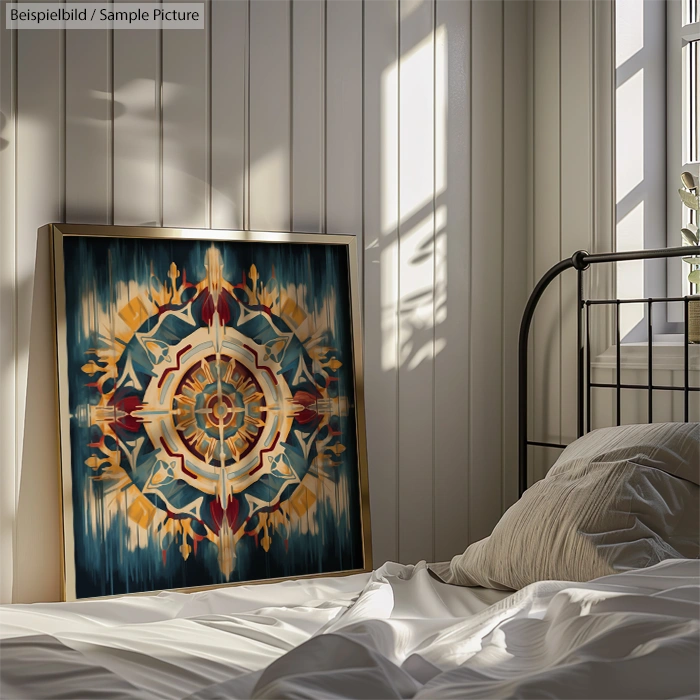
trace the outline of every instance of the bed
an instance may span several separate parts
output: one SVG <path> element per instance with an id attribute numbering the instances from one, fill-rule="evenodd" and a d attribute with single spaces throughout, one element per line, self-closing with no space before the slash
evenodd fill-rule
<path id="1" fill-rule="evenodd" d="M 688 402 L 697 390 L 689 384 L 687 351 L 684 392 L 686 427 L 668 429 L 682 440 L 682 448 L 639 453 L 641 426 L 626 429 L 624 440 L 614 433 L 591 434 L 586 397 L 594 386 L 586 369 L 586 325 L 579 322 L 579 440 L 567 448 L 548 476 L 527 490 L 527 447 L 543 444 L 527 438 L 527 412 L 521 410 L 519 468 L 522 498 L 503 518 L 491 536 L 448 563 L 405 565 L 388 562 L 372 573 L 218 589 L 194 593 L 164 592 L 157 595 L 2 607 L 0 611 L 0 698 L 167 698 L 213 700 L 228 698 L 495 698 L 518 697 L 594 698 L 688 698 L 700 696 L 700 563 L 697 553 L 700 424 L 688 424 Z M 623 520 L 613 542 L 608 534 L 581 529 L 581 501 L 569 500 L 580 484 L 614 459 L 626 466 L 617 485 L 624 507 L 607 507 Z M 549 282 L 566 269 L 575 268 L 580 276 L 589 265 L 632 253 L 592 257 L 582 252 L 554 267 L 537 286 L 524 314 L 521 336 L 520 406 L 526 406 L 528 331 L 536 303 Z M 548 531 L 567 519 L 557 508 L 578 517 L 579 550 L 568 539 L 548 540 Z M 586 515 L 586 528 L 607 509 L 601 499 L 614 488 L 606 480 Z M 638 257 L 671 257 L 689 254 L 688 248 L 638 252 Z M 619 547 L 619 532 L 632 533 L 633 547 Z M 587 308 L 579 282 L 579 319 Z M 534 508 L 550 508 L 546 517 L 532 517 Z M 532 566 L 519 566 L 525 555 L 527 542 Z M 607 440 L 605 458 L 595 452 Z"/>
<path id="2" fill-rule="evenodd" d="M 654 567 L 578 584 L 548 581 L 533 584 L 515 593 L 447 585 L 433 577 L 424 563 L 412 567 L 388 563 L 371 574 L 223 589 L 193 594 L 162 593 L 155 597 L 134 597 L 103 601 L 17 606 L 3 610 L 3 638 L 0 646 L 3 669 L 2 698 L 188 698 L 202 700 L 238 698 L 388 698 L 392 697 L 469 698 L 533 697 L 631 698 L 692 697 L 698 696 L 698 609 L 700 602 L 698 560 L 668 560 Z"/>

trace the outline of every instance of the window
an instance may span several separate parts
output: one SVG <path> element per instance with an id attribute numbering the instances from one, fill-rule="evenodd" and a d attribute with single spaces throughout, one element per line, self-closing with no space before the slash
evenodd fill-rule
<path id="1" fill-rule="evenodd" d="M 679 174 L 684 171 L 690 171 L 698 179 L 700 158 L 700 121 L 699 117 L 700 95 L 700 2 L 696 0 L 667 0 L 667 65 L 668 97 L 667 114 L 668 128 L 667 147 L 668 151 L 667 188 L 668 206 L 667 245 L 680 246 L 680 228 L 690 222 L 697 223 L 694 213 L 679 203 L 677 192 L 680 185 Z M 668 292 L 674 296 L 699 292 L 687 280 L 687 268 L 679 260 L 668 265 Z M 669 310 L 669 320 L 681 321 L 680 309 Z"/>
<path id="2" fill-rule="evenodd" d="M 660 248 L 666 245 L 667 210 L 666 75 L 666 5 L 656 0 L 615 0 L 615 246 L 618 251 Z M 667 279 L 666 262 L 656 260 L 621 262 L 614 266 L 616 295 L 623 300 L 665 296 Z M 642 342 L 647 338 L 646 304 L 627 304 L 620 308 L 621 335 L 625 342 Z M 657 305 L 654 309 L 654 328 L 657 333 L 668 333 L 666 314 Z"/>
<path id="3" fill-rule="evenodd" d="M 700 136 L 700 122 L 698 118 L 698 108 L 700 104 L 699 52 L 700 40 L 700 18 L 698 14 L 699 5 L 698 0 L 685 0 L 684 7 L 680 44 L 682 55 L 682 148 L 687 167 L 697 167 L 700 157 L 700 148 L 698 143 Z"/>

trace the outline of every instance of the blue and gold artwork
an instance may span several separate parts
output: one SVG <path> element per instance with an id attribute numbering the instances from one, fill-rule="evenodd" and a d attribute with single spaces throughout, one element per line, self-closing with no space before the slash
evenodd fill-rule
<path id="1" fill-rule="evenodd" d="M 364 556 L 348 251 L 343 245 L 163 239 L 105 236 L 63 236 L 63 245 L 70 450 L 70 470 L 73 546 L 76 598 L 364 569 Z"/>

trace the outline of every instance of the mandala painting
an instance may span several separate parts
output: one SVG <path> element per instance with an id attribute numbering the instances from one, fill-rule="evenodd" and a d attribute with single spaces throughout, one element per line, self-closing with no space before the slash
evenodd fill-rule
<path id="1" fill-rule="evenodd" d="M 63 262 L 65 339 L 65 395 L 63 462 L 66 548 L 67 596 L 77 598 L 366 569 L 355 366 L 348 245 L 313 243 L 63 235 L 60 240 Z"/>

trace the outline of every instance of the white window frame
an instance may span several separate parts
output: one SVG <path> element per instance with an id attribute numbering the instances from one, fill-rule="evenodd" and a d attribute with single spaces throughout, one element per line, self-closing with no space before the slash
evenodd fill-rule
<path id="1" fill-rule="evenodd" d="M 633 156 L 624 152 L 632 144 L 620 145 L 617 141 L 619 123 L 627 117 L 619 112 L 617 103 L 619 90 L 630 78 L 627 58 L 636 62 L 632 67 L 634 77 L 641 73 L 643 82 L 643 125 L 641 133 L 644 165 L 642 197 L 644 202 L 643 239 L 633 248 L 663 248 L 667 243 L 668 186 L 667 107 L 667 74 L 666 5 L 652 0 L 640 0 L 636 3 L 628 1 L 625 13 L 618 13 L 618 0 L 612 1 L 613 78 L 613 104 L 612 115 L 614 135 L 612 144 L 613 176 L 616 184 L 620 183 L 618 169 L 622 160 Z M 636 297 L 666 297 L 668 285 L 668 269 L 663 261 L 648 261 L 643 264 L 643 290 L 639 292 L 624 291 L 618 283 L 618 276 L 630 263 L 622 263 L 611 266 L 613 297 L 621 297 L 626 294 Z M 618 26 L 618 19 L 633 20 L 629 14 L 632 8 L 635 14 L 643 13 L 641 26 L 643 33 L 640 53 L 624 59 L 623 63 L 618 67 L 618 40 L 625 37 L 631 31 L 634 37 L 639 30 L 639 26 Z M 665 337 L 670 333 L 681 332 L 668 318 L 666 305 L 657 304 L 653 310 L 655 336 Z M 613 208 L 614 216 L 610 250 L 620 250 L 620 235 L 624 232 L 618 217 L 623 200 L 618 201 L 620 194 L 616 188 L 613 194 Z M 623 332 L 622 345 L 646 342 L 646 323 L 641 317 L 634 327 Z"/>
<path id="2" fill-rule="evenodd" d="M 686 221 L 689 211 L 679 202 L 680 172 L 688 171 L 700 177 L 700 163 L 689 159 L 690 148 L 688 142 L 690 131 L 688 109 L 684 102 L 684 85 L 686 78 L 686 68 L 683 64 L 683 47 L 692 41 L 700 40 L 700 21 L 689 22 L 684 16 L 687 0 L 667 0 L 667 186 L 667 243 L 668 247 L 681 245 L 680 230 Z M 667 291 L 669 296 L 683 296 L 689 294 L 691 290 L 680 259 L 675 258 L 667 263 Z M 682 323 L 683 313 L 679 304 L 669 305 L 668 318 L 669 322 Z"/>
<path id="3" fill-rule="evenodd" d="M 595 218 L 593 252 L 613 251 L 616 246 L 616 200 L 615 187 L 616 167 L 615 122 L 616 85 L 615 72 L 615 0 L 601 0 L 594 3 L 594 102 L 594 184 Z M 616 348 L 614 344 L 614 313 L 607 306 L 606 311 L 598 314 L 591 326 L 592 369 L 595 381 L 610 381 L 609 372 L 615 368 Z M 683 372 L 682 319 L 667 318 L 667 325 L 679 324 L 677 340 L 668 337 L 655 339 L 655 368 Z M 597 265 L 587 272 L 587 280 L 600 298 L 614 298 L 618 292 L 614 265 Z M 668 201 L 680 202 L 677 191 L 680 184 L 681 160 L 672 165 L 668 155 L 676 143 L 680 143 L 682 132 L 679 127 L 675 132 L 667 130 L 667 166 L 665 189 L 672 192 L 673 199 L 667 201 L 666 215 L 675 208 L 668 206 Z M 623 343 L 621 350 L 622 369 L 646 371 L 646 341 L 642 347 Z M 670 79 L 666 82 L 667 110 L 673 102 L 673 95 L 677 94 L 677 113 L 680 121 L 681 73 L 677 71 L 677 85 L 675 94 Z M 666 239 L 669 245 L 678 246 L 681 239 L 679 218 L 677 222 L 669 221 Z M 669 273 L 665 284 L 669 286 L 669 296 L 676 296 L 681 290 L 670 286 L 671 279 L 676 279 L 676 287 L 680 287 L 680 260 L 676 259 L 677 269 L 673 278 Z M 691 351 L 690 370 L 693 375 L 700 372 L 700 359 Z M 681 0 L 666 0 L 668 11 L 681 10 Z M 669 18 L 666 29 L 667 36 L 673 24 Z M 673 125 L 673 115 L 668 115 L 668 126 Z M 666 54 L 670 49 L 672 41 L 668 40 Z M 667 79 L 669 66 L 671 62 L 667 59 Z M 680 28 L 680 13 L 679 20 L 675 26 Z M 679 50 L 672 55 L 681 56 Z"/>

